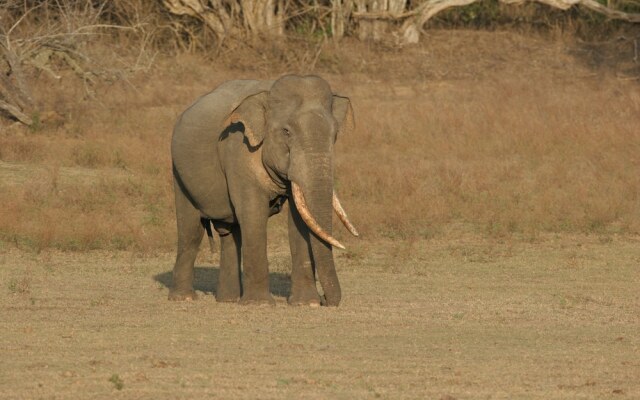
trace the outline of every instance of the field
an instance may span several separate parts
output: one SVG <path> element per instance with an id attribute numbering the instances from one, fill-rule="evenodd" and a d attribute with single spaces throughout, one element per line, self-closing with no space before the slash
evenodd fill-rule
<path id="1" fill-rule="evenodd" d="M 5 249 L 0 256 L 0 277 L 4 287 L 0 305 L 3 355 L 0 380 L 4 398 L 145 398 L 164 399 L 187 398 L 362 398 L 497 399 L 638 398 L 640 394 L 639 328 L 640 240 L 632 239 L 601 240 L 580 236 L 550 236 L 533 243 L 484 240 L 466 236 L 455 240 L 425 240 L 408 243 L 385 241 L 353 246 L 363 254 L 341 253 L 338 258 L 345 299 L 339 308 L 291 308 L 284 303 L 288 290 L 288 253 L 278 241 L 271 250 L 272 290 L 277 297 L 276 308 L 259 308 L 217 304 L 213 296 L 218 269 L 217 259 L 207 255 L 198 262 L 196 289 L 202 294 L 198 302 L 178 303 L 165 301 L 173 259 L 171 254 L 147 256 L 128 253 L 98 252 L 76 253 L 44 252 L 39 255 Z M 411 252 L 409 257 L 398 256 L 397 252 Z"/>
<path id="2" fill-rule="evenodd" d="M 424 44 L 400 49 L 346 42 L 319 55 L 312 65 L 286 57 L 274 46 L 263 58 L 238 51 L 213 60 L 190 54 L 158 58 L 147 68 L 89 88 L 70 74 L 63 77 L 64 89 L 48 90 L 53 82 L 44 74 L 29 77 L 44 111 L 41 124 L 29 130 L 0 121 L 0 392 L 3 398 L 426 398 L 430 399 L 523 398 L 640 398 L 640 389 L 640 205 L 640 69 L 632 42 L 620 40 L 601 45 L 585 45 L 568 36 L 542 37 L 505 32 L 436 31 L 429 32 Z M 174 256 L 175 226 L 168 143 L 176 116 L 196 98 L 229 78 L 273 78 L 291 71 L 319 73 L 354 104 L 357 128 L 353 135 L 337 139 L 337 190 L 362 238 L 351 238 L 336 224 L 336 236 L 348 249 L 335 252 L 344 298 L 339 308 L 288 308 L 290 264 L 284 216 L 275 216 L 270 226 L 269 254 L 275 307 L 257 308 L 215 303 L 218 258 L 203 247 L 197 263 L 196 288 L 202 294 L 197 302 L 177 303 L 166 301 Z"/>

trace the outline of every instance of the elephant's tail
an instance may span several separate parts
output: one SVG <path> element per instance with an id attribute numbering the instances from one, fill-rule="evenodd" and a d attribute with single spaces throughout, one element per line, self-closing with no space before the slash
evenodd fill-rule
<path id="1" fill-rule="evenodd" d="M 209 242 L 211 252 L 215 254 L 215 250 L 213 234 L 211 226 L 211 220 L 206 218 L 201 218 L 201 223 L 207 234 Z"/>

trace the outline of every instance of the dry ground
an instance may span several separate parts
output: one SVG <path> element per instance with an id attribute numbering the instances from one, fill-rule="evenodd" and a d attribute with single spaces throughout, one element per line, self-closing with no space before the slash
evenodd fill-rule
<path id="1" fill-rule="evenodd" d="M 70 399 L 77 398 L 169 399 L 184 398 L 253 398 L 524 399 L 632 399 L 640 397 L 640 294 L 640 240 L 636 238 L 612 238 L 605 240 L 592 237 L 548 235 L 533 242 L 488 240 L 461 234 L 457 240 L 377 241 L 337 254 L 345 296 L 340 308 L 291 308 L 284 303 L 289 287 L 288 255 L 283 238 L 276 240 L 270 251 L 273 293 L 277 296 L 277 307 L 259 308 L 217 304 L 213 296 L 218 269 L 217 258 L 206 254 L 198 263 L 196 286 L 202 298 L 189 304 L 166 301 L 173 254 L 146 256 L 129 252 L 27 253 L 4 247 L 0 252 L 0 332 L 0 389 L 3 399 L 42 398 Z"/>
<path id="2" fill-rule="evenodd" d="M 483 398 L 640 398 L 640 236 L 640 70 L 629 40 L 615 42 L 604 52 L 563 37 L 551 40 L 508 33 L 432 31 L 422 45 L 399 50 L 343 42 L 342 48 L 321 53 L 312 69 L 275 44 L 262 56 L 228 52 L 221 61 L 195 56 L 159 57 L 151 70 L 92 87 L 92 95 L 70 75 L 55 83 L 44 75 L 32 77 L 41 107 L 59 115 L 31 131 L 1 123 L 0 137 L 0 398 L 390 398 L 468 399 Z M 291 308 L 284 305 L 290 282 L 285 220 L 279 215 L 271 225 L 270 254 L 275 309 L 215 304 L 217 255 L 200 255 L 196 283 L 202 299 L 193 303 L 166 302 L 175 238 L 169 151 L 170 130 L 178 114 L 197 97 L 229 78 L 272 78 L 289 71 L 321 73 L 339 93 L 351 96 L 357 119 L 357 131 L 338 140 L 336 185 L 347 211 L 362 233 L 361 239 L 349 238 L 340 227 L 335 234 L 349 249 L 336 254 L 345 299 L 338 309 Z"/>

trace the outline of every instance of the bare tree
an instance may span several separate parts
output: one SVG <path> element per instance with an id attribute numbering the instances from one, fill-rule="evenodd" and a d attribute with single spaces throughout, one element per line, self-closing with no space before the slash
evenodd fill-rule
<path id="1" fill-rule="evenodd" d="M 244 0 L 240 0 L 242 14 L 245 25 L 253 35 L 280 36 L 284 34 L 284 0 L 268 0 L 262 1 Z"/>
<path id="2" fill-rule="evenodd" d="M 313 20 L 313 26 L 330 24 L 332 37 L 338 40 L 350 32 L 354 33 L 359 39 L 379 41 L 390 39 L 400 44 L 417 43 L 424 25 L 437 14 L 447 9 L 471 4 L 481 0 L 294 0 L 163 0 L 163 4 L 174 15 L 187 15 L 202 21 L 214 34 L 220 45 L 230 34 L 242 36 L 283 36 L 286 21 L 306 13 L 320 16 Z M 583 7 L 605 15 L 609 18 L 635 22 L 640 22 L 640 14 L 622 12 L 614 8 L 617 3 L 611 0 L 605 6 L 596 0 L 498 0 L 505 4 L 521 4 L 527 1 L 533 1 L 564 10 L 576 6 Z"/>
<path id="3" fill-rule="evenodd" d="M 353 10 L 353 0 L 331 0 L 331 31 L 334 39 L 339 40 L 346 34 L 348 27 L 348 22 Z"/>
<path id="4" fill-rule="evenodd" d="M 45 73 L 55 80 L 61 79 L 60 66 L 69 69 L 87 84 L 87 90 L 94 83 L 101 73 L 100 69 L 91 59 L 88 45 L 91 39 L 105 30 L 121 29 L 132 30 L 135 28 L 101 23 L 101 19 L 106 1 L 99 2 L 88 0 L 64 0 L 29 2 L 22 0 L 11 0 L 0 6 L 0 85 L 0 112 L 29 126 L 37 122 L 39 114 L 30 89 L 25 78 L 26 71 L 35 69 Z"/>
<path id="5" fill-rule="evenodd" d="M 360 17 L 357 32 L 358 38 L 361 40 L 372 39 L 376 41 L 383 40 L 390 33 L 392 25 L 397 21 L 393 18 L 384 18 L 384 16 L 391 15 L 402 15 L 405 11 L 407 7 L 407 0 L 355 0 L 356 8 L 356 15 Z"/>
<path id="6" fill-rule="evenodd" d="M 285 11 L 285 0 L 263 0 L 259 1 L 249 0 L 163 0 L 163 4 L 169 12 L 175 15 L 186 15 L 202 21 L 213 33 L 219 46 L 231 35 L 250 36 L 280 36 L 284 34 Z"/>
<path id="7" fill-rule="evenodd" d="M 27 86 L 22 71 L 20 51 L 16 47 L 11 39 L 11 35 L 23 20 L 23 16 L 6 29 L 0 28 L 0 111 L 27 125 L 33 125 L 33 120 L 32 116 L 34 104 L 31 93 Z M 1 10 L 0 21 L 9 21 L 8 9 L 13 4 L 7 4 L 5 9 Z"/>
<path id="8" fill-rule="evenodd" d="M 407 2 L 388 0 L 356 0 L 358 8 L 351 16 L 359 22 L 360 29 L 365 31 L 359 31 L 359 37 L 363 38 L 367 37 L 376 40 L 384 38 L 383 32 L 394 23 L 398 28 L 393 32 L 399 43 L 417 43 L 423 26 L 437 14 L 449 8 L 465 6 L 481 0 L 427 0 L 412 2 L 412 9 L 407 9 Z M 505 4 L 522 4 L 528 1 L 533 1 L 563 10 L 576 6 L 581 6 L 606 16 L 611 19 L 622 20 L 635 23 L 640 22 L 640 13 L 628 13 L 613 9 L 594 0 L 498 0 Z M 386 22 L 382 25 L 375 25 L 380 22 Z"/>
<path id="9" fill-rule="evenodd" d="M 170 13 L 177 15 L 184 15 L 196 18 L 202 21 L 213 33 L 219 43 L 223 43 L 230 31 L 233 24 L 232 18 L 235 11 L 233 7 L 225 7 L 223 0 L 163 0 L 163 3 Z M 238 5 L 232 1 L 231 6 Z"/>

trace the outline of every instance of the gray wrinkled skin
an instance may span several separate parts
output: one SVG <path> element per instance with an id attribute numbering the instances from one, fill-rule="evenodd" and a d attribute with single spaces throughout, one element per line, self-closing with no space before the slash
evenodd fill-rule
<path id="1" fill-rule="evenodd" d="M 290 182 L 295 181 L 303 190 L 309 209 L 323 229 L 331 234 L 333 179 L 333 148 L 337 135 L 353 128 L 351 107 L 348 99 L 333 94 L 328 84 L 319 77 L 287 75 L 275 81 L 238 80 L 226 82 L 198 100 L 181 115 L 175 127 L 171 145 L 178 232 L 178 249 L 169 298 L 173 300 L 190 300 L 196 297 L 193 288 L 194 263 L 204 230 L 201 218 L 209 219 L 220 236 L 221 248 L 220 274 L 216 296 L 218 301 L 265 304 L 275 303 L 270 293 L 266 246 L 268 217 L 280 211 L 283 202 L 290 197 Z M 314 284 L 316 271 L 324 292 L 326 305 L 337 306 L 342 297 L 330 246 L 316 237 L 303 222 L 294 204 L 290 200 L 289 225 L 289 239 L 292 257 L 292 285 L 289 303 L 299 305 L 318 305 L 322 302 Z"/>

